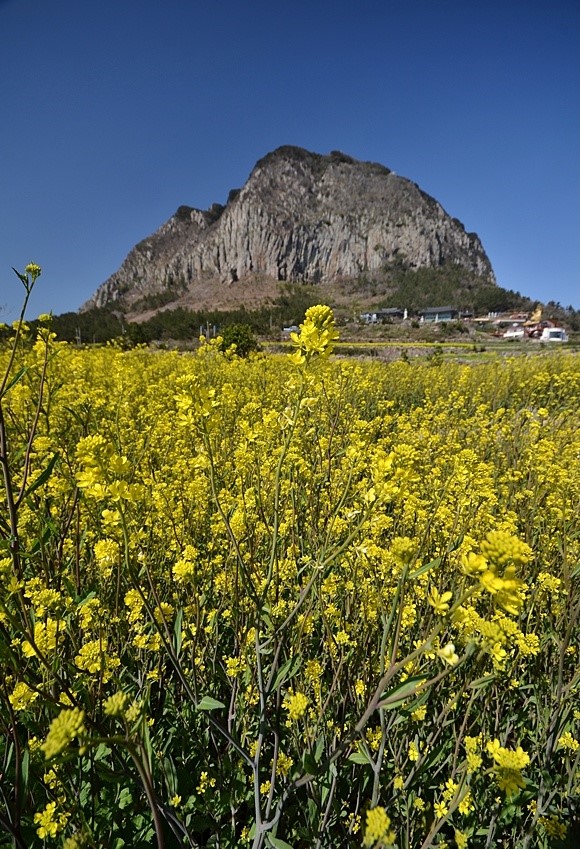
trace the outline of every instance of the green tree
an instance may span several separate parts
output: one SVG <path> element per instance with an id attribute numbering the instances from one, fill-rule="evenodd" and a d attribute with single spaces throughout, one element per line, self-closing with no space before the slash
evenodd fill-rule
<path id="1" fill-rule="evenodd" d="M 259 344 L 250 326 L 246 324 L 234 324 L 225 326 L 220 334 L 222 338 L 220 349 L 225 352 L 235 345 L 235 354 L 241 357 L 246 357 L 252 352 L 259 350 Z"/>

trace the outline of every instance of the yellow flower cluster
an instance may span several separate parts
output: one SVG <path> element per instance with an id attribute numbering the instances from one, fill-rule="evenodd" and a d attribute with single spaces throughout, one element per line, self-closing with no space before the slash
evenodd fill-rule
<path id="1" fill-rule="evenodd" d="M 495 739 L 487 744 L 487 750 L 494 762 L 494 775 L 500 789 L 504 791 L 507 797 L 515 795 L 521 788 L 525 787 L 525 781 L 520 772 L 530 763 L 529 755 L 519 746 L 514 750 L 506 748 L 501 746 L 499 740 Z"/>
<path id="2" fill-rule="evenodd" d="M 16 364 L 21 374 L 2 399 L 9 441 L 23 448 L 11 460 L 14 488 L 36 486 L 18 505 L 19 563 L 5 527 L 0 572 L 0 637 L 5 674 L 4 712 L 17 727 L 22 751 L 34 762 L 37 735 L 48 758 L 64 754 L 75 739 L 84 748 L 91 728 L 97 750 L 92 790 L 81 797 L 98 799 L 98 774 L 114 775 L 120 760 L 106 751 L 121 741 L 148 760 L 143 768 L 161 799 L 183 798 L 174 814 L 209 823 L 210 775 L 221 795 L 211 814 L 215 834 L 232 827 L 222 810 L 245 810 L 248 798 L 258 799 L 264 824 L 291 791 L 306 815 L 318 793 L 311 783 L 331 778 L 328 817 L 346 846 L 362 816 L 367 845 L 389 844 L 394 832 L 420 847 L 433 820 L 464 816 L 454 840 L 460 846 L 486 822 L 498 791 L 509 798 L 545 774 L 554 809 L 565 811 L 565 790 L 576 786 L 573 768 L 579 744 L 574 702 L 578 684 L 577 572 L 580 555 L 580 433 L 580 361 L 564 353 L 498 360 L 476 366 L 365 362 L 327 358 L 337 338 L 332 311 L 319 305 L 308 311 L 291 355 L 229 360 L 210 344 L 199 354 L 104 348 L 81 350 L 44 337 L 50 352 L 40 403 L 41 346 L 28 340 Z M 70 833 L 92 816 L 88 804 L 81 813 L 72 768 L 59 777 L 57 810 L 71 812 Z M 528 699 L 533 691 L 561 723 L 556 757 L 543 764 L 547 731 Z M 39 807 L 52 800 L 41 780 L 31 794 Z M 59 813 L 45 813 L 42 827 L 50 837 Z M 371 768 L 378 777 L 372 809 L 368 810 Z M 494 738 L 504 734 L 526 746 L 509 749 Z M 47 729 L 53 703 L 68 707 Z M 453 775 L 453 788 L 438 785 L 441 775 Z M 37 431 L 28 449 L 27 429 L 36 422 Z"/>
<path id="3" fill-rule="evenodd" d="M 478 770 L 483 763 L 483 759 L 480 753 L 481 751 L 481 736 L 473 737 L 466 735 L 463 742 L 466 750 L 466 769 L 468 774 L 472 773 Z"/>
<path id="4" fill-rule="evenodd" d="M 382 806 L 377 806 L 368 810 L 366 816 L 366 824 L 363 839 L 363 845 L 366 847 L 376 847 L 376 849 L 381 849 L 392 845 L 395 840 L 395 835 L 391 827 L 391 820 Z"/>
<path id="5" fill-rule="evenodd" d="M 558 746 L 562 749 L 574 753 L 578 752 L 580 749 L 580 743 L 568 730 L 559 737 L 558 742 Z"/>
<path id="6" fill-rule="evenodd" d="M 24 681 L 19 681 L 15 686 L 12 692 L 9 696 L 9 700 L 12 706 L 15 711 L 22 711 L 27 710 L 30 705 L 39 697 L 39 692 L 31 689 Z"/>
<path id="7" fill-rule="evenodd" d="M 25 656 L 31 658 L 37 656 L 39 652 L 44 656 L 51 656 L 55 651 L 58 643 L 64 641 L 65 629 L 65 622 L 48 617 L 45 621 L 36 621 L 34 627 L 33 641 L 26 638 L 22 641 L 22 651 Z"/>
<path id="8" fill-rule="evenodd" d="M 123 716 L 129 700 L 127 694 L 123 692 L 116 692 L 105 701 L 103 708 L 106 715 L 114 717 L 121 717 Z"/>
<path id="9" fill-rule="evenodd" d="M 307 309 L 304 322 L 300 326 L 300 332 L 291 334 L 292 343 L 296 349 L 292 357 L 293 362 L 300 365 L 304 363 L 314 355 L 325 357 L 329 356 L 339 335 L 335 327 L 333 312 L 328 306 L 318 305 Z"/>
<path id="10" fill-rule="evenodd" d="M 25 268 L 25 273 L 29 275 L 35 280 L 41 273 L 41 267 L 34 263 L 29 263 Z"/>
<path id="11" fill-rule="evenodd" d="M 47 760 L 55 757 L 67 749 L 71 742 L 76 738 L 80 738 L 85 733 L 84 718 L 84 711 L 76 708 L 71 710 L 64 710 L 52 721 L 49 731 L 45 740 L 41 747 Z"/>
<path id="12" fill-rule="evenodd" d="M 101 675 L 104 682 L 109 681 L 114 671 L 120 664 L 120 659 L 107 651 L 106 644 L 99 638 L 85 643 L 80 647 L 80 651 L 75 658 L 75 662 L 78 668 L 85 671 L 93 674 L 97 673 Z"/>
<path id="13" fill-rule="evenodd" d="M 64 828 L 69 818 L 67 813 L 57 810 L 57 802 L 50 802 L 43 811 L 34 815 L 34 821 L 38 826 L 37 831 L 38 837 L 43 839 L 56 837 Z"/>
<path id="14" fill-rule="evenodd" d="M 539 817 L 538 824 L 545 832 L 548 837 L 558 840 L 565 840 L 568 830 L 565 824 L 558 819 L 558 817 L 553 816 L 551 817 Z"/>
<path id="15" fill-rule="evenodd" d="M 295 692 L 289 690 L 284 699 L 283 704 L 288 713 L 288 718 L 290 722 L 296 722 L 304 716 L 309 703 L 308 697 L 303 692 Z"/>
<path id="16" fill-rule="evenodd" d="M 207 792 L 212 788 L 216 787 L 216 778 L 209 775 L 207 771 L 202 771 L 201 773 L 199 782 L 196 789 L 198 793 L 203 794 Z"/>

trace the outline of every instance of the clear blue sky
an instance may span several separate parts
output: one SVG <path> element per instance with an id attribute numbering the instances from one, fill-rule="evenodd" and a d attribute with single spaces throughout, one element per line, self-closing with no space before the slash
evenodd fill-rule
<path id="1" fill-rule="evenodd" d="M 226 200 L 230 188 L 242 187 L 257 159 L 282 144 L 295 144 L 323 154 L 337 148 L 359 159 L 377 161 L 417 183 L 481 238 L 501 285 L 538 299 L 580 307 L 580 10 L 578 0 L 328 0 L 205 0 L 0 0 L 0 297 L 0 321 L 15 317 L 20 295 L 12 269 L 34 261 L 44 267 L 30 313 L 75 311 L 121 263 L 133 245 L 164 223 L 181 203 L 203 208 Z"/>

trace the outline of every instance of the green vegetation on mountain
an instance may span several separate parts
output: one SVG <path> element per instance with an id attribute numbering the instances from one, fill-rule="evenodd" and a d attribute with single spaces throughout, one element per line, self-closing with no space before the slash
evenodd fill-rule
<path id="1" fill-rule="evenodd" d="M 388 268 L 387 273 L 389 293 L 380 303 L 381 308 L 396 307 L 405 308 L 410 312 L 441 305 L 448 305 L 465 312 L 471 312 L 475 314 L 485 314 L 489 312 L 501 312 L 514 309 L 530 309 L 534 302 L 517 292 L 511 291 L 489 282 L 459 266 L 447 264 L 442 267 L 411 269 L 402 266 Z"/>

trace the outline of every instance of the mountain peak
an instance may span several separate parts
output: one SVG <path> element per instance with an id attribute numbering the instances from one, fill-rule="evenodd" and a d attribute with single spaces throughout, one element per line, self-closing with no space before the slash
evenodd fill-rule
<path id="1" fill-rule="evenodd" d="M 265 295 L 270 282 L 287 281 L 324 285 L 341 279 L 355 282 L 363 275 L 381 277 L 395 261 L 411 269 L 457 265 L 488 283 L 495 282 L 492 267 L 476 234 L 467 233 L 459 220 L 448 215 L 438 202 L 409 180 L 396 175 L 382 164 L 360 161 L 338 150 L 322 155 L 296 146 L 284 145 L 259 159 L 242 189 L 231 190 L 226 207 L 215 203 L 207 212 L 183 205 L 160 229 L 134 247 L 119 270 L 102 285 L 85 307 L 102 306 L 113 301 L 127 309 L 147 295 L 161 295 L 165 303 L 187 300 L 194 307 L 199 288 L 214 292 L 218 303 L 222 289 L 236 284 L 236 293 L 240 303 L 244 303 L 244 284 L 250 282 L 254 288 L 263 283 Z"/>

